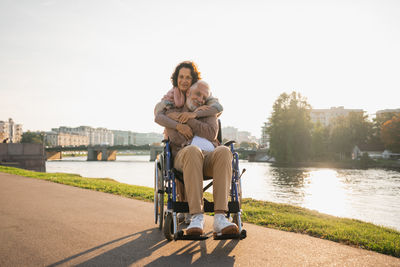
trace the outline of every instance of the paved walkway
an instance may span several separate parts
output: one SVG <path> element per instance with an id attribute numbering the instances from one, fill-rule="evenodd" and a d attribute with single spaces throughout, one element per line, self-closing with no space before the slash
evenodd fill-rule
<path id="1" fill-rule="evenodd" d="M 107 194 L 39 180 L 0 173 L 0 266 L 69 266 L 73 265 L 84 266 L 183 266 L 192 264 L 202 266 L 231 266 L 235 265 L 246 266 L 400 266 L 400 259 L 304 235 L 279 231 L 248 224 L 244 225 L 249 237 L 241 241 L 232 240 L 224 241 L 215 241 L 211 238 L 205 241 L 187 241 L 167 242 L 153 222 L 153 204 Z M 212 217 L 206 216 L 206 230 L 211 235 Z"/>

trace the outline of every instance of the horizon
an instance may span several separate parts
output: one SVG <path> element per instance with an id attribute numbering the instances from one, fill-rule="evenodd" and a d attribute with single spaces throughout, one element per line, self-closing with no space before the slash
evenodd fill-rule
<path id="1" fill-rule="evenodd" d="M 113 131 L 124 131 L 138 133 L 151 133 L 162 134 L 162 130 L 161 132 L 152 131 L 148 132 L 127 130 L 115 129 L 110 129 L 106 127 L 99 126 L 83 125 L 74 126 L 66 125 L 60 125 L 57 127 L 51 127 L 49 131 L 43 130 L 38 130 L 40 129 L 35 130 L 27 129 L 29 130 L 24 130 L 24 132 L 30 131 L 31 132 L 51 132 L 53 128 L 58 128 L 65 127 L 69 128 L 88 127 L 96 129 L 101 128 L 102 128 Z M 227 125 L 222 127 L 222 129 L 231 127 L 235 128 L 240 132 L 248 132 L 253 136 L 257 138 L 258 141 L 260 138 L 249 131 L 245 129 L 241 129 L 235 126 L 229 125 Z M 376 112 L 381 111 L 390 110 L 392 109 L 381 109 L 383 110 L 378 110 L 374 113 L 372 114 L 364 114 L 368 116 L 368 120 L 372 121 L 373 118 L 370 116 L 375 115 L 376 115 Z M 345 110 L 346 108 L 342 106 L 336 106 L 338 107 L 332 106 L 334 107 L 319 109 L 320 110 L 329 110 L 333 108 L 339 108 L 343 107 Z M 23 129 L 23 123 L 16 122 L 13 118 L 9 118 L 9 119 L 13 119 L 14 123 L 19 124 L 21 124 Z M 268 115 L 268 119 L 264 122 L 268 122 L 269 117 Z M 362 109 L 364 113 L 368 112 L 366 111 Z M 5 121 L 7 120 L 2 120 L 0 117 L 0 121 Z M 311 108 L 311 110 L 315 110 L 317 109 Z M 260 130 L 261 132 L 261 127 L 264 125 L 260 126 Z"/>
<path id="2" fill-rule="evenodd" d="M 61 125 L 84 125 L 137 132 L 162 132 L 162 127 L 154 122 L 153 107 L 171 87 L 170 77 L 176 65 L 185 59 L 196 62 L 203 78 L 224 107 L 221 117 L 222 126 L 231 126 L 260 138 L 262 125 L 270 117 L 273 104 L 281 93 L 299 92 L 314 109 L 326 109 L 343 105 L 345 109 L 363 109 L 370 117 L 379 110 L 399 108 L 400 82 L 398 78 L 400 57 L 400 2 L 371 0 L 367 1 L 340 2 L 332 0 L 322 2 L 313 0 L 302 3 L 292 0 L 276 1 L 203 1 L 200 5 L 193 1 L 173 0 L 167 3 L 159 0 L 139 2 L 85 0 L 71 3 L 50 0 L 16 1 L 5 0 L 0 3 L 0 119 L 12 118 L 27 130 L 51 129 Z"/>

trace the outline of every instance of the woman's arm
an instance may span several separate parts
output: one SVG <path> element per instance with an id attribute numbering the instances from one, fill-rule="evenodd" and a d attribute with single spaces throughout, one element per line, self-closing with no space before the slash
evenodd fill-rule
<path id="1" fill-rule="evenodd" d="M 218 98 L 214 97 L 212 95 L 207 99 L 205 104 L 211 107 L 212 107 L 216 108 L 218 112 L 222 112 L 223 111 L 223 107 L 219 102 Z"/>
<path id="2" fill-rule="evenodd" d="M 199 118 L 212 116 L 216 115 L 220 113 L 215 107 L 209 106 L 208 108 L 203 110 L 203 109 L 196 110 L 193 112 L 195 116 L 195 118 Z"/>
<path id="3" fill-rule="evenodd" d="M 193 135 L 198 135 L 196 136 L 202 137 L 210 141 L 214 141 L 217 137 L 218 129 L 218 122 L 216 116 L 210 116 L 208 117 L 202 121 L 195 119 L 189 119 L 187 123 L 191 128 L 193 132 Z"/>
<path id="4" fill-rule="evenodd" d="M 155 118 L 155 122 L 162 126 L 166 127 L 168 132 L 169 129 L 176 130 L 187 139 L 189 139 L 193 137 L 193 133 L 191 128 L 188 125 L 179 123 L 173 119 L 168 116 L 174 113 L 179 114 L 180 113 L 174 112 L 169 113 L 169 115 L 166 115 L 165 112 L 161 112 L 157 114 Z M 171 117 L 177 116 L 175 114 Z"/>
<path id="5" fill-rule="evenodd" d="M 176 129 L 178 122 L 170 118 L 163 112 L 158 112 L 160 113 L 156 114 L 155 119 L 154 121 L 158 124 L 162 126 L 167 128 Z"/>
<path id="6" fill-rule="evenodd" d="M 209 106 L 207 107 L 209 108 L 205 109 L 200 108 L 194 111 L 196 118 L 206 117 L 216 115 L 220 116 L 219 115 L 222 113 L 223 109 L 222 105 L 219 103 L 218 99 L 212 96 L 210 96 L 206 101 L 205 106 Z"/>
<path id="7" fill-rule="evenodd" d="M 154 114 L 155 116 L 159 113 L 168 109 L 172 108 L 174 106 L 173 103 L 167 100 L 162 100 L 158 103 L 157 103 L 154 109 Z"/>

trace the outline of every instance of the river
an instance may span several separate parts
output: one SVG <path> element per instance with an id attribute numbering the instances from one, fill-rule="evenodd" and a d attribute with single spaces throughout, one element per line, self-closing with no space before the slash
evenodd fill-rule
<path id="1" fill-rule="evenodd" d="M 284 203 L 299 206 L 340 217 L 354 218 L 400 230 L 400 172 L 396 171 L 380 169 L 357 170 L 351 169 L 309 168 L 297 168 L 275 167 L 268 163 L 252 163 L 245 161 L 240 161 L 240 168 L 247 168 L 242 177 L 243 197 L 280 203 Z M 86 157 L 77 157 L 65 158 L 59 161 L 46 161 L 47 172 L 60 172 L 80 174 L 85 177 L 102 178 L 111 178 L 123 183 L 153 187 L 154 177 L 154 162 L 149 162 L 149 155 L 143 156 L 117 156 L 117 160 L 106 162 L 86 161 Z"/>

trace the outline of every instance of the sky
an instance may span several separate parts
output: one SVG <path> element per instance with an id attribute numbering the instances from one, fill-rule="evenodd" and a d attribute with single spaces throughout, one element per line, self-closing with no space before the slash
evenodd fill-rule
<path id="1" fill-rule="evenodd" d="M 24 131 L 47 131 L 60 126 L 77 127 L 81 125 L 139 132 L 162 132 L 162 127 L 154 123 L 153 107 L 171 87 L 170 77 L 176 65 L 185 60 L 193 60 L 197 65 L 204 81 L 208 82 L 212 92 L 225 108 L 221 116 L 222 126 L 232 126 L 260 137 L 262 124 L 271 116 L 273 102 L 283 93 L 298 92 L 305 97 L 313 108 L 327 108 L 341 106 L 352 109 L 364 109 L 369 116 L 378 110 L 400 108 L 400 1 L 377 0 L 347 1 L 307 1 L 205 0 L 201 1 L 181 0 L 112 1 L 102 0 L 0 0 L 0 120 L 11 118 L 17 123 L 22 123 Z"/>

